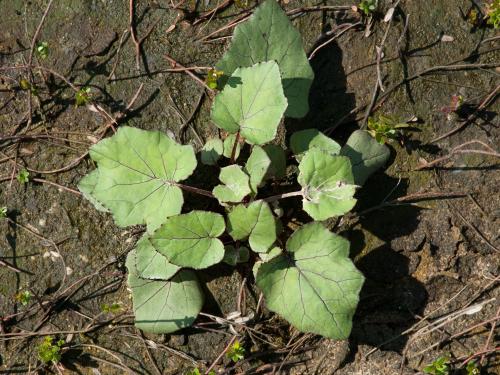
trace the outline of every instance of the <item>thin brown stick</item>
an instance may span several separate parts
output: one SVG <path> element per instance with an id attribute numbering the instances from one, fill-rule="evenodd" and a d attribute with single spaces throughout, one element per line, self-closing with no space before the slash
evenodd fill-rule
<path id="1" fill-rule="evenodd" d="M 390 206 L 394 206 L 398 205 L 402 203 L 406 203 L 424 200 L 437 199 L 442 199 L 459 198 L 466 197 L 468 193 L 462 192 L 419 192 L 400 197 L 395 199 L 387 202 L 383 202 L 380 204 L 362 211 L 356 214 L 358 216 L 362 216 L 373 211 L 386 207 Z"/>
<path id="2" fill-rule="evenodd" d="M 136 69 L 140 70 L 140 61 L 141 45 L 138 40 L 136 34 L 135 26 L 134 21 L 134 0 L 129 0 L 129 27 L 131 35 L 131 38 L 135 46 L 136 65 Z"/>
<path id="3" fill-rule="evenodd" d="M 162 372 L 158 366 L 158 365 L 151 352 L 149 346 L 146 341 L 146 339 L 142 331 L 139 331 L 141 337 L 144 345 L 149 359 L 153 365 L 154 368 L 157 375 L 162 375 Z"/>
<path id="4" fill-rule="evenodd" d="M 81 196 L 81 192 L 59 184 L 48 180 L 37 178 L 33 178 L 32 181 L 33 181 L 54 186 L 58 188 L 72 193 L 78 196 Z"/>
<path id="5" fill-rule="evenodd" d="M 497 310 L 496 314 L 496 318 L 497 320 L 491 323 L 492 326 L 490 331 L 486 342 L 483 348 L 483 353 L 479 362 L 481 366 L 484 366 L 484 362 L 486 353 L 488 349 L 489 343 L 490 343 L 492 338 L 495 331 L 496 326 L 497 322 L 500 317 L 500 306 Z"/>
<path id="6" fill-rule="evenodd" d="M 227 345 L 224 349 L 213 362 L 205 372 L 205 375 L 208 375 L 212 369 L 216 366 L 219 361 L 230 348 L 232 344 L 233 344 L 237 337 L 236 335 L 234 336 L 233 336 Z"/>
<path id="7" fill-rule="evenodd" d="M 115 71 L 117 67 L 120 60 L 120 52 L 124 42 L 126 36 L 129 32 L 129 30 L 125 30 L 122 34 L 116 52 L 116 58 L 111 70 L 110 73 L 107 78 L 109 82 L 112 78 L 114 78 Z"/>
<path id="8" fill-rule="evenodd" d="M 357 22 L 353 24 L 349 24 L 341 25 L 337 28 L 341 28 L 342 30 L 314 49 L 311 53 L 308 58 L 309 61 L 312 60 L 319 50 L 323 48 L 329 44 L 349 30 L 357 26 L 362 24 L 361 22 Z"/>
<path id="9" fill-rule="evenodd" d="M 20 273 L 26 273 L 30 274 L 30 273 L 19 268 L 9 263 L 4 261 L 5 260 L 0 259 L 0 266 L 3 266 L 15 272 Z"/>
<path id="10" fill-rule="evenodd" d="M 229 6 L 233 1 L 234 0 L 225 0 L 222 4 L 218 5 L 214 8 L 199 15 L 192 25 L 194 26 L 206 20 L 207 19 L 212 19 L 216 14 L 217 13 L 222 10 Z"/>
<path id="11" fill-rule="evenodd" d="M 382 54 L 387 37 L 390 29 L 391 29 L 393 17 L 391 17 L 388 24 L 380 44 L 380 46 L 376 46 L 376 67 L 377 77 L 373 91 L 372 96 L 370 103 L 367 108 L 363 119 L 361 128 L 365 128 L 367 125 L 367 121 L 374 107 L 379 90 L 385 91 L 382 82 L 380 65 L 381 65 Z M 400 1 L 398 0 L 393 8 L 397 7 Z"/>
<path id="12" fill-rule="evenodd" d="M 179 67 L 183 69 L 182 71 L 185 72 L 192 78 L 199 83 L 204 87 L 210 92 L 213 93 L 213 89 L 212 89 L 201 79 L 197 76 L 189 69 L 179 63 L 174 59 L 168 55 L 165 55 L 165 58 L 169 61 L 173 68 Z"/>
<path id="13" fill-rule="evenodd" d="M 414 169 L 416 171 L 431 168 L 440 163 L 448 160 L 452 158 L 455 154 L 466 153 L 474 153 L 486 155 L 500 158 L 500 153 L 498 153 L 484 142 L 477 140 L 471 140 L 455 147 L 446 155 L 430 162 L 426 162 L 419 166 Z M 463 149 L 468 146 L 473 144 L 478 144 L 484 147 L 488 151 L 473 149 Z"/>
<path id="14" fill-rule="evenodd" d="M 33 56 L 36 43 L 38 37 L 41 31 L 43 25 L 52 5 L 53 1 L 54 0 L 50 0 L 44 12 L 33 37 L 31 42 L 30 51 L 28 58 L 28 77 L 30 84 L 31 89 L 33 86 L 33 76 L 32 78 L 31 68 L 33 60 Z M 28 128 L 31 124 L 32 120 L 32 90 L 30 89 L 28 95 L 28 103 L 29 111 L 28 124 Z"/>

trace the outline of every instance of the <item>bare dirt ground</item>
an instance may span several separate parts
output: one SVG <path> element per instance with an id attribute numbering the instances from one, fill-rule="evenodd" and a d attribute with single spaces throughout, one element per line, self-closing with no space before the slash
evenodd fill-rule
<path id="1" fill-rule="evenodd" d="M 131 24 L 128 0 L 0 0 L 0 206 L 8 207 L 8 217 L 0 220 L 0 374 L 56 373 L 105 374 L 183 374 L 197 366 L 202 373 L 213 364 L 217 374 L 416 374 L 440 356 L 447 356 L 458 375 L 469 360 L 480 362 L 481 374 L 499 374 L 499 336 L 495 326 L 500 318 L 499 289 L 500 210 L 498 105 L 500 62 L 498 31 L 484 25 L 473 26 L 464 15 L 486 1 L 452 0 L 400 0 L 392 22 L 383 22 L 385 12 L 396 2 L 382 1 L 370 27 L 355 11 L 328 9 L 324 6 L 351 6 L 350 1 L 286 1 L 282 4 L 301 33 L 316 76 L 310 96 L 311 112 L 302 120 L 284 120 L 288 130 L 316 127 L 342 143 L 353 130 L 363 126 L 368 113 L 383 113 L 405 120 L 418 119 L 401 143 L 391 142 L 392 157 L 386 169 L 373 176 L 358 194 L 359 202 L 353 213 L 344 218 L 336 230 L 351 241 L 351 256 L 366 277 L 350 340 L 337 342 L 298 332 L 278 317 L 266 311 L 243 326 L 236 327 L 246 351 L 245 359 L 234 364 L 222 355 L 232 335 L 229 328 L 201 315 L 193 327 L 169 336 L 143 334 L 134 327 L 123 259 L 143 231 L 140 227 L 123 230 L 116 227 L 110 215 L 97 212 L 75 189 L 79 180 L 94 167 L 86 154 L 89 146 L 122 124 L 167 132 L 200 150 L 204 140 L 217 131 L 208 118 L 211 100 L 202 84 L 206 68 L 214 66 L 229 43 L 232 27 L 218 30 L 252 11 L 254 1 L 240 9 L 232 1 L 180 2 L 177 8 L 167 0 L 135 1 Z M 204 277 L 210 294 L 203 311 L 219 318 L 237 309 L 238 293 L 245 277 L 246 313 L 256 308 L 258 293 L 252 283 L 251 266 L 234 271 L 219 265 L 208 270 Z M 47 334 L 65 340 L 60 366 L 42 364 L 36 349 Z M 91 88 L 91 104 L 77 107 L 73 96 L 82 86 Z M 44 60 L 33 51 L 34 42 L 48 42 L 48 55 Z M 15 176 L 23 169 L 29 170 L 31 182 L 20 185 Z M 19 292 L 28 291 L 33 296 L 27 305 L 20 303 Z M 456 111 L 450 110 L 455 96 L 461 96 L 464 102 Z M 117 303 L 119 308 L 108 313 L 105 307 Z"/>

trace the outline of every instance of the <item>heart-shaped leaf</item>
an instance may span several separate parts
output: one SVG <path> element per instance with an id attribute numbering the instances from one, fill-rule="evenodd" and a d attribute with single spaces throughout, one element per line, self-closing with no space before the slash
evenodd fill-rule
<path id="1" fill-rule="evenodd" d="M 175 265 L 170 263 L 167 258 L 156 250 L 151 243 L 147 235 L 143 235 L 136 245 L 135 250 L 136 271 L 139 277 L 147 279 L 153 279 L 168 280 L 181 268 Z"/>
<path id="2" fill-rule="evenodd" d="M 235 207 L 228 214 L 228 232 L 234 240 L 241 240 L 249 238 L 249 244 L 252 250 L 256 252 L 267 252 L 276 241 L 277 227 L 276 221 L 267 202 L 259 200 L 253 202 L 247 206 L 241 204 Z"/>
<path id="3" fill-rule="evenodd" d="M 247 195 L 251 193 L 249 182 L 249 176 L 244 172 L 240 166 L 236 165 L 230 165 L 230 166 L 222 168 L 219 177 L 220 181 L 226 185 L 217 185 L 213 190 L 214 196 L 221 202 L 226 202 L 239 203 Z"/>
<path id="4" fill-rule="evenodd" d="M 155 249 L 165 256 L 171 263 L 181 267 L 188 267 L 196 269 L 206 268 L 221 261 L 224 256 L 224 248 L 223 244 L 217 237 L 221 235 L 225 229 L 225 223 L 222 215 L 215 213 L 203 211 L 192 211 L 188 213 L 175 216 L 168 218 L 162 226 L 154 232 L 150 239 Z"/>
<path id="5" fill-rule="evenodd" d="M 349 336 L 352 326 L 352 319 L 359 299 L 359 295 L 364 279 L 349 258 L 349 244 L 347 240 L 330 232 L 318 222 L 307 224 L 293 234 L 286 243 L 287 252 L 276 257 L 258 266 L 256 281 L 258 286 L 263 292 L 267 307 L 280 315 L 301 331 L 314 333 L 333 339 L 345 339 Z"/>
<path id="6" fill-rule="evenodd" d="M 386 163 L 390 155 L 390 149 L 385 145 L 379 143 L 365 131 L 357 130 L 351 134 L 347 142 L 342 148 L 340 154 L 348 157 L 351 162 L 355 185 L 362 185 L 369 177 L 372 174 Z"/>
<path id="7" fill-rule="evenodd" d="M 316 147 L 332 155 L 338 155 L 342 147 L 335 141 L 316 129 L 306 129 L 293 133 L 290 139 L 290 146 L 296 158 L 300 161 L 304 153 L 310 149 Z"/>
<path id="8" fill-rule="evenodd" d="M 289 117 L 300 118 L 305 116 L 309 110 L 308 99 L 310 87 L 314 78 L 314 74 L 304 51 L 300 34 L 294 27 L 284 12 L 275 0 L 267 0 L 259 6 L 249 20 L 237 26 L 234 32 L 231 45 L 217 65 L 217 69 L 223 71 L 225 76 L 229 76 L 239 67 L 247 67 L 259 62 L 274 61 L 278 63 L 282 78 L 284 92 L 289 104 L 285 114 Z"/>
<path id="9" fill-rule="evenodd" d="M 97 182 L 91 195 L 112 212 L 115 222 L 121 227 L 138 224 L 148 224 L 148 230 L 152 231 L 163 223 L 167 217 L 181 213 L 183 202 L 182 190 L 175 184 L 191 175 L 197 164 L 195 154 L 192 146 L 183 146 L 178 144 L 166 135 L 156 131 L 145 131 L 130 127 L 121 127 L 116 134 L 92 146 L 90 150 L 90 155 L 98 164 Z"/>
<path id="10" fill-rule="evenodd" d="M 278 65 L 273 61 L 268 61 L 245 68 L 237 68 L 229 79 L 223 90 L 215 98 L 211 113 L 212 121 L 219 127 L 230 133 L 240 133 L 249 144 L 263 144 L 269 142 L 275 138 L 280 121 L 287 106 L 287 101 L 283 93 Z"/>
<path id="11" fill-rule="evenodd" d="M 303 206 L 304 210 L 315 220 L 324 220 L 334 216 L 342 215 L 351 210 L 357 201 L 353 197 L 356 187 L 353 183 L 353 178 L 351 169 L 351 165 L 347 157 L 339 156 L 333 156 L 314 147 L 305 153 L 299 165 L 299 171 L 298 182 L 302 186 Z"/>
<path id="12" fill-rule="evenodd" d="M 191 271 L 187 270 L 181 270 L 169 281 L 162 280 L 162 281 L 143 279 L 138 276 L 135 266 L 135 251 L 133 250 L 128 254 L 126 265 L 129 272 L 128 279 L 128 285 L 132 292 L 133 306 L 135 317 L 135 325 L 140 329 L 147 332 L 156 333 L 170 333 L 191 325 L 195 320 L 203 305 L 204 297 L 195 274 Z"/>

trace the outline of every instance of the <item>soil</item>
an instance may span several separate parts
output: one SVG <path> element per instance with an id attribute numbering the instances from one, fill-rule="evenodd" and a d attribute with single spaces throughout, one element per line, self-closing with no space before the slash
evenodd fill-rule
<path id="1" fill-rule="evenodd" d="M 400 1 L 392 23 L 382 21 L 391 1 L 382 1 L 368 33 L 365 25 L 347 31 L 319 50 L 311 61 L 316 76 L 310 94 L 310 112 L 303 120 L 285 120 L 287 132 L 312 126 L 325 131 L 342 144 L 353 130 L 363 125 L 365 106 L 370 103 L 377 78 L 377 50 L 390 23 L 379 68 L 384 90 L 378 97 L 373 113 L 392 115 L 402 120 L 419 119 L 401 141 L 391 141 L 391 160 L 360 189 L 356 209 L 335 225 L 335 230 L 351 241 L 351 256 L 366 277 L 350 340 L 337 342 L 298 332 L 267 310 L 249 322 L 241 338 L 247 352 L 244 360 L 234 364 L 224 357 L 215 368 L 218 373 L 355 374 L 415 374 L 440 356 L 447 356 L 457 369 L 470 357 L 482 361 L 482 374 L 499 374 L 498 333 L 492 325 L 499 317 L 500 180 L 497 155 L 466 152 L 457 154 L 429 169 L 416 170 L 421 164 L 449 154 L 454 147 L 473 140 L 483 142 L 499 152 L 498 90 L 486 108 L 477 107 L 500 84 L 498 31 L 484 25 L 474 26 L 462 16 L 482 1 L 454 0 Z M 95 167 L 87 156 L 73 163 L 96 139 L 110 118 L 88 106 L 74 107 L 74 91 L 63 80 L 48 71 L 33 71 L 38 93 L 32 97 L 32 121 L 29 123 L 28 91 L 20 89 L 19 80 L 28 78 L 26 69 L 9 67 L 27 65 L 32 39 L 49 1 L 0 0 L 0 206 L 8 206 L 8 219 L 0 220 L 0 259 L 19 271 L 0 264 L 0 374 L 50 373 L 111 374 L 184 374 L 195 366 L 205 370 L 225 348 L 233 333 L 202 315 L 194 326 L 172 335 L 146 335 L 134 328 L 124 265 L 125 258 L 144 228 L 118 228 L 110 215 L 96 211 L 90 203 L 72 192 L 47 182 L 74 189 L 82 177 Z M 173 9 L 169 0 L 136 1 L 135 22 L 138 39 L 145 37 L 137 69 L 135 47 L 129 33 L 129 2 L 116 0 L 54 1 L 37 38 L 49 44 L 48 58 L 34 57 L 34 62 L 59 73 L 78 87 L 91 87 L 92 102 L 114 117 L 123 112 L 142 84 L 136 103 L 117 124 L 164 131 L 200 149 L 204 139 L 218 133 L 209 119 L 211 100 L 197 80 L 182 72 L 167 72 L 172 66 L 165 58 L 166 54 L 185 66 L 213 67 L 228 46 L 230 30 L 215 35 L 220 38 L 210 42 L 200 40 L 245 11 L 234 5 L 196 25 L 198 15 L 216 6 L 217 2 L 186 2 L 186 11 Z M 252 284 L 251 268 L 215 266 L 203 274 L 209 297 L 202 312 L 221 317 L 235 311 L 242 279 L 247 277 L 245 311 L 255 311 L 259 294 Z M 291 18 L 303 37 L 306 52 L 310 52 L 330 38 L 325 34 L 341 24 L 359 22 L 359 14 L 352 11 L 310 11 Z M 66 340 L 60 367 L 45 365 L 38 358 L 37 348 L 47 334 Z M 389 204 L 398 198 L 419 193 L 439 193 L 438 197 Z M 16 165 L 31 168 L 29 184 L 21 184 L 15 179 Z M 460 125 L 469 115 L 474 117 L 461 130 L 437 142 L 430 141 Z M 321 2 L 285 0 L 287 11 Z M 35 297 L 25 307 L 15 297 L 25 289 Z M 455 94 L 463 97 L 464 103 L 456 112 L 448 110 Z M 451 64 L 455 67 L 419 75 L 423 70 Z M 105 307 L 119 302 L 119 311 L 106 312 Z M 341 1 L 329 1 L 327 5 L 346 5 Z M 199 206 L 191 196 L 186 205 Z M 185 133 L 179 127 L 191 119 Z M 477 142 L 465 149 L 482 148 Z M 415 76 L 408 82 L 398 85 L 405 78 Z"/>

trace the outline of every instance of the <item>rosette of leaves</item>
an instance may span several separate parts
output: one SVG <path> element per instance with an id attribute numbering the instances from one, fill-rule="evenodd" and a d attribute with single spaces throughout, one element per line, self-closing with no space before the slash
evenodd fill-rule
<path id="1" fill-rule="evenodd" d="M 284 68 L 273 59 L 233 69 L 222 90 L 214 99 L 211 116 L 215 124 L 230 134 L 222 139 L 210 138 L 199 153 L 200 164 L 192 146 L 179 144 L 163 133 L 123 126 L 112 136 L 90 147 L 90 156 L 98 166 L 80 181 L 79 187 L 84 197 L 100 211 L 113 217 L 118 226 L 144 225 L 147 230 L 127 256 L 128 284 L 132 297 L 136 326 L 146 332 L 169 333 L 192 325 L 203 307 L 204 298 L 199 276 L 203 272 L 211 272 L 220 263 L 236 267 L 242 263 L 255 263 L 243 268 L 254 272 L 257 285 L 262 291 L 269 309 L 279 314 L 301 331 L 321 334 L 335 340 L 349 336 L 363 278 L 350 259 L 348 241 L 330 232 L 320 221 L 345 214 L 354 207 L 356 190 L 364 180 L 387 160 L 386 145 L 381 145 L 366 132 L 354 133 L 344 147 L 313 128 L 293 134 L 289 146 L 295 158 L 273 143 L 283 116 L 294 103 L 287 94 Z M 274 1 L 265 1 L 256 11 L 249 24 L 269 25 L 267 29 L 282 36 L 290 32 L 289 20 Z M 307 212 L 313 221 L 292 232 L 276 214 L 280 200 L 298 196 L 303 202 L 296 207 Z M 212 181 L 203 186 L 191 186 L 185 181 L 194 174 L 212 173 L 219 167 L 218 182 L 195 177 L 192 181 Z M 211 211 L 189 210 L 184 206 L 185 195 L 187 199 L 206 199 Z M 298 164 L 296 176 L 287 172 L 287 161 Z M 283 40 L 289 40 L 291 57 L 296 38 L 295 32 Z M 275 56 L 271 50 L 278 47 L 269 44 L 269 56 Z"/>

